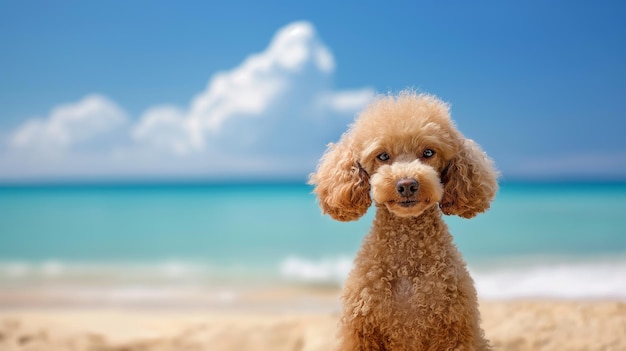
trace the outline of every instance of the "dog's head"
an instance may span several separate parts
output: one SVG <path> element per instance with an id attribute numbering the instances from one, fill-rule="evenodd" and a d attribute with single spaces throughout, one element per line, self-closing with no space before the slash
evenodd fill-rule
<path id="1" fill-rule="evenodd" d="M 455 214 L 465 218 L 470 218 L 488 209 L 497 189 L 497 174 L 492 162 L 476 143 L 464 137 L 456 128 L 449 116 L 448 106 L 433 96 L 406 91 L 396 96 L 382 96 L 377 98 L 359 117 L 337 144 L 331 144 L 321 160 L 316 173 L 311 175 L 310 182 L 314 186 L 323 211 L 337 220 L 346 221 L 358 219 L 366 212 L 372 201 L 398 216 L 407 217 L 420 215 L 426 208 L 438 204 L 445 214 Z"/>

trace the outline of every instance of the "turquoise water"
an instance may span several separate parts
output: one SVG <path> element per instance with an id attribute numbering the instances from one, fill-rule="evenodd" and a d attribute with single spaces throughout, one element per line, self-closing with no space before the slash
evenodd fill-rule
<path id="1" fill-rule="evenodd" d="M 368 230 L 373 216 L 372 210 L 358 222 L 340 223 L 322 216 L 309 186 L 301 184 L 184 184 L 180 185 L 108 185 L 0 187 L 0 285 L 26 284 L 35 281 L 74 283 L 95 280 L 108 280 L 116 284 L 158 280 L 167 284 L 201 280 L 207 284 L 232 279 L 266 279 L 341 283 L 350 268 L 351 260 Z M 458 245 L 473 272 L 479 288 L 488 296 L 501 296 L 562 294 L 577 288 L 582 296 L 626 296 L 626 187 L 626 183 L 570 183 L 562 184 L 504 183 L 490 211 L 470 220 L 451 217 L 446 219 Z M 544 279 L 565 284 L 569 290 L 556 286 L 538 289 Z M 584 286 L 606 282 L 599 292 Z M 590 281 L 580 280 L 588 274 Z"/>
<path id="2" fill-rule="evenodd" d="M 0 189 L 0 257 L 7 260 L 96 260 L 151 261 L 165 259 L 201 260 L 218 265 L 244 264 L 261 265 L 271 264 L 278 257 L 291 254 L 318 257 L 329 255 L 348 254 L 356 249 L 362 234 L 369 226 L 366 220 L 355 224 L 342 225 L 322 216 L 307 185 L 234 185 L 105 186 L 9 188 Z"/>
<path id="3" fill-rule="evenodd" d="M 480 259 L 495 256 L 526 256 L 530 255 L 586 257 L 626 253 L 626 183 L 609 183 L 587 184 L 583 183 L 553 184 L 512 183 L 503 185 L 490 211 L 471 220 L 464 220 L 457 218 L 449 218 L 450 229 L 456 236 L 458 245 L 464 250 L 468 258 Z"/>

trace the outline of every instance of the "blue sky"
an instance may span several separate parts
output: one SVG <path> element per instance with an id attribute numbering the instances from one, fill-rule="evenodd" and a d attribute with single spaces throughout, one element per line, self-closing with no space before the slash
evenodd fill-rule
<path id="1" fill-rule="evenodd" d="M 301 178 L 312 171 L 327 142 L 335 140 L 372 95 L 411 87 L 437 95 L 452 104 L 452 114 L 463 133 L 483 146 L 507 178 L 626 178 L 626 1 L 425 2 L 318 2 L 246 1 L 214 2 L 122 1 L 90 2 L 68 1 L 0 1 L 0 180 L 35 180 L 58 179 L 262 177 Z"/>

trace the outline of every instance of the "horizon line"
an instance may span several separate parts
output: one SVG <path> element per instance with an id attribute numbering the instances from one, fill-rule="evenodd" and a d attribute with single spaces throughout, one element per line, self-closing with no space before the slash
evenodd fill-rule
<path id="1" fill-rule="evenodd" d="M 218 186 L 241 185 L 251 186 L 272 185 L 307 185 L 308 177 L 298 176 L 278 176 L 274 177 L 266 176 L 253 177 L 234 176 L 230 177 L 101 177 L 86 177 L 74 178 L 68 177 L 46 178 L 10 179 L 0 179 L 0 188 L 25 187 L 115 187 L 148 187 L 171 186 Z M 577 176 L 513 177 L 501 176 L 498 184 L 588 184 L 597 183 L 626 184 L 626 177 L 622 176 L 587 177 Z"/>

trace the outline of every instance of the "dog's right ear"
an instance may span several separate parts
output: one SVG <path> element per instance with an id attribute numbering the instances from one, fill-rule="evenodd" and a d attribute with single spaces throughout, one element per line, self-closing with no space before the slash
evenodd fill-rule
<path id="1" fill-rule="evenodd" d="M 309 184 L 315 185 L 313 192 L 318 196 L 320 206 L 324 213 L 339 221 L 348 221 L 355 220 L 364 215 L 371 204 L 369 175 L 360 165 L 354 152 L 348 145 L 345 134 L 339 143 L 329 145 L 327 150 L 321 159 L 316 172 L 310 176 Z"/>

